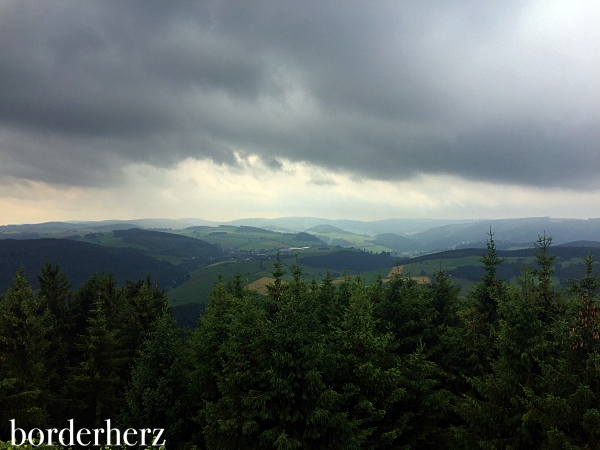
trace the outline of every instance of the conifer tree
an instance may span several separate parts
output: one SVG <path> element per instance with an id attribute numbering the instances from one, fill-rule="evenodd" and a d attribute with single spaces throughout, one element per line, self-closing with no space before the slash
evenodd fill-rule
<path id="1" fill-rule="evenodd" d="M 570 281 L 569 294 L 573 295 L 566 305 L 566 313 L 553 320 L 551 338 L 558 350 L 542 361 L 543 389 L 537 391 L 530 389 L 525 390 L 523 402 L 527 408 L 529 415 L 543 432 L 549 448 L 597 448 L 600 437 L 600 378 L 600 326 L 599 311 L 600 277 L 593 273 L 594 258 L 589 254 L 584 260 L 586 268 L 586 274 L 578 281 Z"/>
<path id="2" fill-rule="evenodd" d="M 38 294 L 42 307 L 47 307 L 51 315 L 60 321 L 65 321 L 67 311 L 72 295 L 72 283 L 68 282 L 68 277 L 62 272 L 59 265 L 52 266 L 51 262 L 46 262 L 41 269 L 41 276 L 37 277 L 40 289 Z"/>
<path id="3" fill-rule="evenodd" d="M 333 320 L 337 313 L 335 310 L 334 299 L 336 296 L 336 289 L 329 271 L 327 271 L 325 277 L 314 292 L 316 297 L 318 316 L 320 321 L 324 326 Z"/>
<path id="4" fill-rule="evenodd" d="M 227 284 L 227 291 L 236 297 L 241 298 L 244 294 L 244 288 L 242 280 L 242 275 L 239 269 L 236 272 L 233 280 L 229 280 Z"/>
<path id="5" fill-rule="evenodd" d="M 231 331 L 231 324 L 237 314 L 243 313 L 239 306 L 240 300 L 228 293 L 221 274 L 219 274 L 218 280 L 210 297 L 209 303 L 200 318 L 199 326 L 195 329 L 190 341 L 190 363 L 191 369 L 189 390 L 190 396 L 190 403 L 197 408 L 192 417 L 199 425 L 201 431 L 192 435 L 192 440 L 199 446 L 204 446 L 204 432 L 211 433 L 206 427 L 212 419 L 207 412 L 207 407 L 218 401 L 221 396 L 218 384 L 218 377 L 223 369 L 222 346 L 229 338 Z"/>
<path id="6" fill-rule="evenodd" d="M 122 362 L 115 331 L 110 327 L 107 314 L 105 293 L 101 289 L 95 296 L 87 319 L 88 325 L 84 334 L 80 336 L 77 346 L 81 355 L 81 359 L 78 365 L 73 369 L 74 373 L 71 386 L 71 395 L 74 400 L 74 406 L 82 425 L 88 428 L 97 428 L 107 419 L 115 419 L 125 402 L 122 396 L 123 382 L 119 377 L 119 369 Z"/>
<path id="7" fill-rule="evenodd" d="M 339 320 L 333 324 L 330 341 L 327 350 L 326 369 L 328 385 L 333 386 L 332 390 L 337 396 L 334 406 L 336 426 L 331 430 L 326 448 L 374 448 L 383 447 L 396 443 L 406 427 L 407 418 L 401 414 L 394 414 L 394 407 L 405 398 L 406 393 L 403 389 L 398 359 L 394 352 L 396 346 L 394 336 L 390 333 L 382 334 L 378 332 L 373 314 L 373 304 L 368 297 L 361 282 L 357 281 L 352 288 L 348 306 Z"/>
<path id="8" fill-rule="evenodd" d="M 113 306 L 118 303 L 121 290 L 117 287 L 117 283 L 112 273 L 107 273 L 102 272 L 99 274 L 95 274 L 89 279 L 84 282 L 75 292 L 72 304 L 68 310 L 78 318 L 75 324 L 75 333 L 82 334 L 83 330 L 87 327 L 89 312 L 94 308 L 94 304 L 99 301 L 103 304 L 110 321 L 112 324 L 116 323 L 116 318 L 118 314 L 118 309 Z"/>
<path id="9" fill-rule="evenodd" d="M 165 436 L 170 448 L 174 448 L 182 446 L 186 438 L 185 434 L 190 425 L 188 417 L 190 411 L 185 410 L 187 391 L 187 368 L 184 356 L 183 343 L 175 322 L 169 310 L 165 309 L 153 324 L 152 330 L 148 333 L 132 369 L 132 379 L 126 391 L 127 411 L 123 419 L 127 426 L 139 429 L 149 427 L 166 429 Z"/>
<path id="10" fill-rule="evenodd" d="M 139 351 L 146 336 L 154 327 L 154 323 L 167 307 L 167 297 L 165 292 L 154 287 L 149 275 L 146 280 L 140 280 L 135 283 L 128 281 L 119 300 L 119 304 L 117 308 L 118 320 L 114 327 L 116 329 L 119 348 L 121 352 L 120 376 L 124 384 L 129 383 L 131 367 Z"/>
<path id="11" fill-rule="evenodd" d="M 486 246 L 486 251 L 480 260 L 483 266 L 484 272 L 481 283 L 477 285 L 473 293 L 473 297 L 479 309 L 487 318 L 490 324 L 494 324 L 498 318 L 498 304 L 504 292 L 504 281 L 497 278 L 497 272 L 499 265 L 505 260 L 498 257 L 495 243 L 493 239 L 494 233 L 490 230 Z"/>
<path id="12" fill-rule="evenodd" d="M 378 319 L 378 329 L 383 334 L 391 330 L 399 344 L 396 353 L 403 355 L 411 354 L 420 347 L 421 343 L 425 343 L 429 348 L 435 333 L 433 322 L 437 314 L 425 297 L 425 290 L 414 279 L 404 278 L 397 274 L 386 285 L 384 298 L 374 305 L 373 315 Z"/>
<path id="13" fill-rule="evenodd" d="M 268 356 L 269 350 L 264 339 L 264 318 L 267 313 L 250 299 L 249 295 L 239 300 L 227 293 L 224 286 L 220 283 L 217 287 L 217 300 L 220 304 L 211 311 L 211 302 L 206 311 L 206 319 L 203 317 L 195 348 L 198 354 L 212 353 L 212 357 L 197 359 L 196 371 L 200 386 L 206 386 L 206 392 L 202 393 L 203 406 L 198 416 L 208 448 L 219 449 L 238 449 L 256 448 L 259 437 L 261 409 L 254 409 L 255 402 L 267 401 L 261 395 L 258 384 L 264 381 L 265 373 L 260 370 L 262 359 Z M 212 319 L 221 312 L 225 317 L 223 326 Z"/>
<path id="14" fill-rule="evenodd" d="M 273 265 L 274 269 L 272 273 L 274 279 L 273 283 L 267 286 L 268 295 L 269 301 L 267 307 L 270 313 L 275 313 L 278 308 L 277 304 L 281 301 L 284 291 L 284 286 L 283 277 L 286 272 L 283 268 L 283 265 L 280 261 L 279 253 L 277 253 L 276 260 Z"/>
<path id="15" fill-rule="evenodd" d="M 451 327 L 456 325 L 458 318 L 456 314 L 459 306 L 460 289 L 452 279 L 448 275 L 447 271 L 443 270 L 440 262 L 440 268 L 435 273 L 430 283 L 425 286 L 427 290 L 426 295 L 429 302 L 436 312 L 434 323 L 439 326 Z"/>
<path id="16" fill-rule="evenodd" d="M 75 368 L 79 366 L 83 358 L 80 343 L 80 338 L 86 334 L 90 318 L 94 315 L 91 311 L 100 304 L 103 306 L 103 313 L 106 319 L 107 327 L 114 332 L 119 319 L 117 306 L 121 293 L 113 276 L 109 273 L 108 275 L 101 273 L 100 275 L 95 274 L 89 279 L 84 282 L 75 292 L 68 311 L 69 322 L 71 326 L 71 337 L 69 340 L 69 360 L 71 367 Z"/>
<path id="17" fill-rule="evenodd" d="M 40 288 L 38 295 L 41 310 L 47 310 L 48 316 L 48 325 L 46 338 L 49 343 L 48 355 L 45 361 L 48 370 L 51 375 L 48 381 L 48 388 L 50 399 L 49 412 L 54 423 L 60 423 L 68 419 L 66 413 L 70 400 L 66 397 L 65 386 L 65 380 L 69 377 L 70 367 L 68 358 L 69 342 L 72 338 L 72 324 L 70 323 L 67 309 L 72 297 L 72 283 L 68 282 L 67 276 L 61 271 L 59 265 L 53 266 L 48 261 L 41 269 L 41 276 L 37 277 Z"/>
<path id="18" fill-rule="evenodd" d="M 22 266 L 17 272 L 0 305 L 0 433 L 7 440 L 9 420 L 14 418 L 21 427 L 41 427 L 47 424 L 48 414 L 46 409 L 49 400 L 47 391 L 48 379 L 52 377 L 45 365 L 49 344 L 46 338 L 49 321 L 47 312 L 34 297 L 32 289 L 24 275 Z"/>
<path id="19" fill-rule="evenodd" d="M 545 237 L 539 241 L 544 245 L 540 256 L 539 249 L 535 259 L 542 262 L 540 271 L 524 270 L 524 275 L 517 286 L 504 287 L 504 295 L 499 297 L 498 310 L 497 337 L 495 341 L 495 356 L 489 372 L 473 378 L 471 383 L 479 395 L 465 396 L 459 410 L 468 423 L 471 436 L 477 436 L 480 445 L 492 448 L 531 448 L 549 440 L 548 428 L 542 425 L 541 399 L 554 394 L 547 378 L 549 368 L 555 366 L 559 341 L 552 335 L 555 324 L 559 319 L 556 308 L 549 308 L 549 296 L 553 294 L 549 286 L 551 271 L 549 265 L 552 259 L 545 258 L 551 239 Z M 535 287 L 532 276 L 536 273 L 541 282 Z"/>
<path id="20" fill-rule="evenodd" d="M 490 230 L 486 246 L 486 250 L 480 260 L 484 269 L 482 280 L 469 292 L 463 305 L 456 313 L 457 325 L 447 329 L 444 336 L 444 347 L 448 350 L 444 356 L 444 364 L 448 371 L 458 377 L 454 380 L 459 383 L 456 387 L 461 393 L 468 389 L 466 383 L 468 379 L 489 373 L 497 351 L 495 344 L 497 337 L 498 307 L 507 294 L 506 285 L 503 280 L 497 278 L 497 269 L 504 260 L 497 256 L 496 247 L 493 237 L 494 233 Z"/>
<path id="21" fill-rule="evenodd" d="M 389 417 L 402 417 L 404 428 L 400 437 L 394 442 L 396 446 L 410 448 L 440 448 L 448 439 L 441 429 L 446 426 L 443 419 L 449 407 L 450 393 L 443 387 L 442 382 L 447 385 L 444 373 L 438 365 L 441 337 L 444 328 L 441 313 L 436 308 L 451 310 L 447 303 L 453 303 L 457 298 L 447 298 L 451 294 L 456 295 L 458 291 L 447 281 L 443 272 L 432 286 L 426 287 L 409 278 L 403 278 L 397 273 L 382 291 L 377 282 L 372 288 L 381 299 L 374 307 L 375 317 L 379 319 L 378 327 L 382 336 L 389 332 L 395 339 L 394 347 L 392 351 L 401 375 L 399 386 L 405 392 L 403 400 L 390 407 L 387 412 Z"/>
<path id="22" fill-rule="evenodd" d="M 551 317 L 561 306 L 559 303 L 559 297 L 558 293 L 554 291 L 552 284 L 552 277 L 555 273 L 554 262 L 557 255 L 549 255 L 550 247 L 552 243 L 552 237 L 547 237 L 544 231 L 543 236 L 538 236 L 538 240 L 535 244 L 535 249 L 534 254 L 537 268 L 533 270 L 532 274 L 538 278 L 538 284 L 533 288 L 537 293 L 541 307 L 545 312 L 543 319 L 546 323 L 550 323 Z"/>

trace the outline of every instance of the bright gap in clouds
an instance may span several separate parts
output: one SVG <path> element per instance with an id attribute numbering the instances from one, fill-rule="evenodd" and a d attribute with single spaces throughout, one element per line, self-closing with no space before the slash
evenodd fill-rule
<path id="1" fill-rule="evenodd" d="M 475 218 L 486 219 L 542 216 L 584 218 L 598 217 L 600 208 L 600 192 L 574 192 L 559 189 L 549 190 L 466 181 L 453 176 L 421 175 L 410 181 L 392 182 L 362 179 L 343 173 L 335 173 L 304 163 L 281 162 L 281 170 L 272 171 L 257 157 L 241 159 L 238 168 L 218 165 L 209 161 L 185 160 L 173 169 L 162 169 L 143 164 L 132 164 L 124 168 L 127 183 L 118 187 L 104 188 L 57 187 L 40 182 L 15 183 L 4 185 L 4 198 L 0 200 L 1 224 L 30 223 L 49 221 L 157 218 L 196 218 L 218 221 L 226 221 L 248 217 L 262 217 L 307 216 L 334 219 L 349 218 L 368 221 L 390 218 L 443 218 L 454 219 Z"/>

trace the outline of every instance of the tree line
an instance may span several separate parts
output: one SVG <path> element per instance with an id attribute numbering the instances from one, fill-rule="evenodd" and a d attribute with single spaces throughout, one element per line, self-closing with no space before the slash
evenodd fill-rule
<path id="1" fill-rule="evenodd" d="M 118 287 L 110 275 L 95 275 L 74 292 L 60 268 L 46 263 L 39 278 L 40 292 L 34 294 L 20 269 L 0 303 L 0 439 L 7 440 L 8 419 L 28 427 L 60 426 L 74 417 L 79 427 L 95 428 L 108 418 L 124 428 L 165 427 L 168 448 L 240 449 L 444 449 L 600 449 L 600 328 L 598 302 L 600 279 L 594 272 L 592 255 L 583 258 L 587 273 L 564 289 L 553 287 L 554 263 L 550 237 L 540 237 L 535 247 L 535 267 L 523 266 L 517 285 L 498 278 L 499 259 L 491 232 L 482 261 L 483 276 L 465 298 L 445 271 L 439 270 L 427 286 L 397 276 L 385 284 L 380 277 L 371 283 L 349 276 L 337 284 L 328 274 L 322 281 L 306 280 L 299 264 L 291 266 L 292 281 L 284 282 L 283 264 L 276 262 L 268 297 L 247 290 L 240 274 L 227 282 L 220 277 L 196 329 L 187 333 L 176 326 L 162 290 L 155 289 L 150 279 Z"/>

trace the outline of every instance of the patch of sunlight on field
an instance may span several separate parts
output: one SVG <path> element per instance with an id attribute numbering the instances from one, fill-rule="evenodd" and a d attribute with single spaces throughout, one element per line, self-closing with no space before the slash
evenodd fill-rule
<path id="1" fill-rule="evenodd" d="M 409 279 L 409 280 L 413 280 L 415 281 L 419 284 L 427 284 L 431 282 L 430 278 L 426 276 L 419 276 L 417 277 L 405 277 Z"/>
<path id="2" fill-rule="evenodd" d="M 270 277 L 263 277 L 253 282 L 248 284 L 248 289 L 257 292 L 262 295 L 268 295 L 267 285 L 274 284 L 275 279 Z"/>
<path id="3" fill-rule="evenodd" d="M 403 271 L 404 266 L 402 265 L 398 265 L 400 266 L 396 266 L 391 269 L 387 276 L 387 278 L 391 278 L 395 276 L 396 275 L 401 275 Z"/>

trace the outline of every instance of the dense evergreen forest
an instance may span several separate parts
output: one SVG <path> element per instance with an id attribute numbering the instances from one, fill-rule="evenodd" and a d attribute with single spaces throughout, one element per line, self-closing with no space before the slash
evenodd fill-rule
<path id="1" fill-rule="evenodd" d="M 570 281 L 567 289 L 553 287 L 554 261 L 550 238 L 540 236 L 535 249 L 535 264 L 523 266 L 516 286 L 502 281 L 499 270 L 501 263 L 491 232 L 482 260 L 481 280 L 464 299 L 448 274 L 441 269 L 428 285 L 399 277 L 367 284 L 358 277 L 335 283 L 329 275 L 322 280 L 306 280 L 299 264 L 292 266 L 292 281 L 284 283 L 282 265 L 276 262 L 268 297 L 246 290 L 240 274 L 232 280 L 219 279 L 195 331 L 178 329 L 163 293 L 149 278 L 120 287 L 109 273 L 96 275 L 74 290 L 60 267 L 46 263 L 38 278 L 40 290 L 35 294 L 20 269 L 0 301 L 0 440 L 9 440 L 11 418 L 22 428 L 64 427 L 68 419 L 75 418 L 77 428 L 96 428 L 109 418 L 121 428 L 166 428 L 167 448 L 250 449 L 595 449 L 600 447 L 600 323 L 598 313 L 600 279 L 594 271 L 592 254 L 582 259 L 587 271 L 582 278 Z"/>

